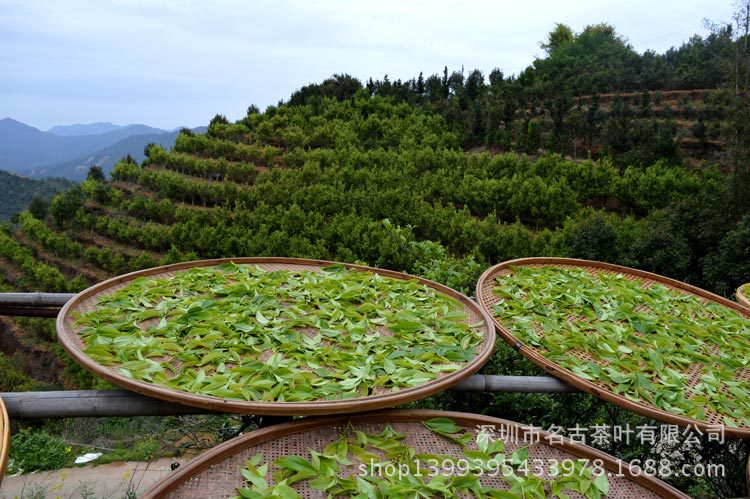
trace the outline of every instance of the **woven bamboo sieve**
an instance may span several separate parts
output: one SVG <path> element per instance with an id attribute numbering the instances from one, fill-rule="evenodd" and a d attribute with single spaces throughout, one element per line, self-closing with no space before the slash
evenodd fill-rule
<path id="1" fill-rule="evenodd" d="M 5 473 L 8 459 L 10 443 L 10 426 L 8 414 L 1 397 L 0 400 L 0 484 L 1 486 Z"/>
<path id="2" fill-rule="evenodd" d="M 498 299 L 493 292 L 496 277 L 511 272 L 510 267 L 527 266 L 550 266 L 562 268 L 578 268 L 594 273 L 601 272 L 625 275 L 626 279 L 642 281 L 645 286 L 660 284 L 679 292 L 695 296 L 705 303 L 714 302 L 737 311 L 746 317 L 750 317 L 750 311 L 735 302 L 688 284 L 644 271 L 595 261 L 563 258 L 525 258 L 503 262 L 488 269 L 480 278 L 477 285 L 477 303 L 492 316 L 492 310 Z M 588 381 L 544 357 L 540 352 L 517 339 L 498 319 L 493 317 L 496 329 L 500 336 L 524 356 L 549 373 L 588 393 L 642 415 L 658 420 L 685 426 L 692 425 L 702 430 L 719 425 L 723 425 L 723 415 L 708 412 L 706 422 L 666 412 L 644 400 L 635 402 L 613 392 L 602 383 Z M 683 372 L 689 375 L 689 386 L 693 386 L 700 381 L 702 363 L 693 363 Z M 746 427 L 732 428 L 724 425 L 724 435 L 742 438 L 750 438 L 750 428 Z M 750 381 L 750 368 L 736 371 L 734 381 Z M 575 354 L 581 359 L 603 365 L 600 361 L 582 352 Z M 543 337 L 544 332 L 537 326 L 535 332 Z M 723 386 L 722 392 L 727 393 L 727 397 L 732 397 Z M 713 348 L 718 353 L 718 345 Z"/>
<path id="3" fill-rule="evenodd" d="M 746 307 L 750 307 L 750 283 L 746 283 L 741 286 L 736 290 L 736 294 L 737 302 Z"/>
<path id="4" fill-rule="evenodd" d="M 599 458 L 607 471 L 610 487 L 608 498 L 687 498 L 678 490 L 651 476 L 631 472 L 627 465 L 608 454 L 563 438 L 549 438 L 546 432 L 535 432 L 517 423 L 492 417 L 465 413 L 424 410 L 391 410 L 380 412 L 335 417 L 315 418 L 263 428 L 226 442 L 216 447 L 183 466 L 145 492 L 143 498 L 175 498 L 194 499 L 206 497 L 231 497 L 237 495 L 237 487 L 243 485 L 240 469 L 248 458 L 262 452 L 264 462 L 270 462 L 285 456 L 296 455 L 307 458 L 310 449 L 322 452 L 326 445 L 337 439 L 341 431 L 350 423 L 355 429 L 371 434 L 380 432 L 387 425 L 406 436 L 406 443 L 420 453 L 462 456 L 460 447 L 435 434 L 424 426 L 423 422 L 436 417 L 445 417 L 473 432 L 482 426 L 490 426 L 497 430 L 496 437 L 506 440 L 506 456 L 518 448 L 528 446 L 530 462 L 539 463 L 540 467 L 535 476 L 550 478 L 549 469 L 554 459 L 561 463 L 567 460 L 584 459 L 591 463 Z M 502 477 L 488 475 L 481 477 L 482 485 L 498 488 L 508 488 Z M 304 481 L 294 485 L 302 497 L 324 497 L 321 493 L 307 488 Z M 352 467 L 341 474 L 345 476 L 357 473 L 358 462 Z M 476 441 L 467 446 L 476 451 Z M 509 434 L 517 437 L 505 438 Z"/>
<path id="5" fill-rule="evenodd" d="M 114 292 L 138 277 L 164 278 L 170 276 L 179 271 L 197 267 L 217 266 L 224 263 L 251 264 L 266 270 L 318 271 L 334 262 L 307 259 L 248 257 L 209 260 L 181 263 L 134 272 L 105 281 L 89 288 L 78 294 L 65 305 L 58 316 L 56 324 L 59 340 L 71 356 L 86 369 L 119 386 L 152 397 L 223 412 L 250 413 L 272 415 L 315 415 L 358 412 L 385 408 L 422 398 L 450 387 L 476 372 L 492 355 L 495 342 L 495 334 L 491 319 L 478 305 L 467 297 L 447 287 L 431 281 L 397 272 L 363 266 L 344 264 L 348 270 L 369 272 L 396 279 L 415 280 L 441 294 L 454 298 L 462 304 L 471 324 L 482 322 L 483 341 L 477 348 L 477 355 L 456 371 L 441 374 L 438 378 L 419 386 L 392 392 L 347 399 L 300 402 L 264 402 L 237 400 L 191 393 L 128 378 L 119 373 L 117 366 L 104 366 L 96 362 L 85 354 L 85 346 L 79 336 L 80 326 L 75 325 L 74 312 L 82 313 L 91 310 L 102 296 Z"/>

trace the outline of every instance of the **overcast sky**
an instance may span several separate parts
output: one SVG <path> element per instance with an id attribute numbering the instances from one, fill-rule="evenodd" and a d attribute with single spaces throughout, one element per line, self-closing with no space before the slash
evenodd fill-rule
<path id="1" fill-rule="evenodd" d="M 373 1 L 247 1 L 0 0 L 0 118 L 8 116 L 44 130 L 59 124 L 111 121 L 118 124 L 141 123 L 164 128 L 205 125 L 217 112 L 238 120 L 252 102 L 262 108 L 287 98 L 295 89 L 337 73 L 348 73 L 363 80 L 388 74 L 391 80 L 441 72 L 445 64 L 452 70 L 479 68 L 486 76 L 496 66 L 508 74 L 520 72 L 542 53 L 539 44 L 558 21 L 569 25 L 576 33 L 590 23 L 609 22 L 640 52 L 650 49 L 662 52 L 697 33 L 705 35 L 704 18 L 723 23 L 731 18 L 732 0 L 630 1 L 442 1 L 377 0 Z"/>

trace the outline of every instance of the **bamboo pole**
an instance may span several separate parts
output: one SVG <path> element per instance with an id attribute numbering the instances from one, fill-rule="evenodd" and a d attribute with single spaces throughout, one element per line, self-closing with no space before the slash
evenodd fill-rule
<path id="1" fill-rule="evenodd" d="M 124 390 L 71 390 L 65 391 L 31 392 L 8 392 L 0 394 L 6 406 L 11 419 L 26 419 L 86 417 L 179 415 L 186 414 L 205 414 L 211 411 L 156 399 Z M 453 387 L 454 391 L 536 393 L 564 393 L 579 392 L 573 387 L 552 377 L 540 376 L 517 376 L 475 375 Z"/>
<path id="2" fill-rule="evenodd" d="M 34 292 L 30 293 L 0 293 L 0 316 L 48 317 L 56 317 L 62 306 L 74 296 L 74 294 L 66 293 L 49 293 Z"/>
<path id="3" fill-rule="evenodd" d="M 9 293 L 0 293 L 0 307 L 55 307 L 60 308 L 75 295 L 72 293 L 52 293 L 34 292 L 24 293 L 13 292 Z"/>

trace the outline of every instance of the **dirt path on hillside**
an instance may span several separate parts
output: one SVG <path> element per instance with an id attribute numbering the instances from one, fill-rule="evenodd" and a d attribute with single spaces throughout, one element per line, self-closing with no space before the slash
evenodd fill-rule
<path id="1" fill-rule="evenodd" d="M 182 467 L 189 460 L 181 458 L 163 458 L 150 462 L 120 462 L 101 465 L 89 465 L 4 478 L 0 490 L 0 498 L 5 499 L 21 498 L 56 497 L 75 499 L 92 497 L 117 499 L 135 497 L 141 494 L 156 481 L 170 473 L 172 462 L 179 462 Z"/>

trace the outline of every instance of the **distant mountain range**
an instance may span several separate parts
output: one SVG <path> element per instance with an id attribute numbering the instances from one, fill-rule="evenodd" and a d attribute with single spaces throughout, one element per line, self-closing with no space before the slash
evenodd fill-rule
<path id="1" fill-rule="evenodd" d="M 118 125 L 108 122 L 95 122 L 97 123 L 85 124 L 79 124 L 55 126 L 46 132 L 61 136 L 96 135 L 110 132 L 122 129 L 133 125 Z"/>
<path id="2" fill-rule="evenodd" d="M 169 149 L 173 146 L 178 132 L 164 130 L 139 124 L 122 126 L 106 122 L 53 127 L 45 132 L 12 119 L 7 118 L 0 120 L 0 169 L 14 172 L 27 177 L 63 177 L 75 180 L 83 180 L 91 164 L 102 166 L 106 173 L 111 170 L 115 162 L 128 154 L 139 160 L 144 159 L 143 150 L 147 144 L 152 142 L 160 144 Z"/>
<path id="3" fill-rule="evenodd" d="M 152 134 L 134 135 L 117 142 L 110 146 L 95 152 L 89 155 L 71 160 L 35 168 L 22 172 L 23 175 L 33 178 L 56 176 L 74 180 L 84 180 L 90 167 L 95 165 L 100 166 L 106 175 L 110 173 L 117 161 L 130 154 L 138 163 L 145 159 L 144 149 L 147 144 L 152 143 L 159 144 L 169 151 L 173 146 L 180 131 Z M 206 127 L 193 128 L 194 133 L 205 133 Z"/>

